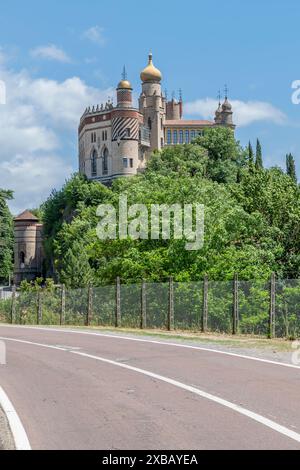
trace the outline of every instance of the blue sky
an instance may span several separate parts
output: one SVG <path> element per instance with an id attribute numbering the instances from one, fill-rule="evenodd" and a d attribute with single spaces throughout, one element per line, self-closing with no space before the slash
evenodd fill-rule
<path id="1" fill-rule="evenodd" d="M 168 89 L 170 95 L 182 87 L 186 110 L 185 116 L 194 118 L 210 117 L 218 90 L 227 83 L 238 123 L 237 136 L 243 145 L 259 136 L 262 143 L 266 165 L 284 165 L 285 154 L 291 151 L 295 156 L 299 176 L 300 172 L 300 107 L 291 102 L 292 82 L 300 78 L 299 54 L 300 48 L 299 22 L 300 18 L 300 3 L 295 0 L 266 0 L 246 2 L 234 0 L 209 2 L 191 0 L 142 2 L 133 0 L 108 2 L 92 0 L 85 2 L 74 0 L 29 0 L 25 2 L 10 0 L 1 7 L 0 30 L 0 77 L 7 85 L 7 104 L 0 106 L 0 186 L 15 189 L 15 200 L 11 206 L 13 211 L 38 205 L 49 193 L 53 187 L 60 187 L 67 176 L 77 169 L 77 123 L 84 108 L 111 95 L 125 63 L 136 94 L 140 91 L 139 73 L 146 63 L 149 50 L 153 51 L 155 65 L 161 69 L 164 77 L 163 87 Z"/>

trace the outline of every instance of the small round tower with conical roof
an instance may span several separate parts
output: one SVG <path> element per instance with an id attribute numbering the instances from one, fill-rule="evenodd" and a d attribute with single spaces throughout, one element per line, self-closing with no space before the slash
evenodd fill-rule
<path id="1" fill-rule="evenodd" d="M 42 224 L 40 224 L 38 218 L 27 210 L 14 218 L 14 235 L 15 239 L 14 246 L 14 284 L 19 285 L 24 280 L 31 281 L 42 275 L 43 254 L 42 243 Z"/>

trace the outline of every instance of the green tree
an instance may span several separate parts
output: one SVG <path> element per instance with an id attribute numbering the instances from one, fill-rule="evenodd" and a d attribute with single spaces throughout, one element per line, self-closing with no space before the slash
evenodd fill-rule
<path id="1" fill-rule="evenodd" d="M 62 261 L 60 276 L 60 281 L 65 284 L 69 288 L 78 288 L 82 287 L 87 286 L 93 281 L 93 273 L 89 263 L 88 257 L 87 253 L 82 244 L 77 240 L 68 250 L 65 254 Z"/>
<path id="2" fill-rule="evenodd" d="M 297 184 L 297 178 L 296 171 L 295 160 L 292 154 L 290 153 L 286 155 L 286 171 L 295 184 Z"/>
<path id="3" fill-rule="evenodd" d="M 253 171 L 254 167 L 254 153 L 252 145 L 250 141 L 249 140 L 248 149 L 248 166 L 250 171 Z"/>
<path id="4" fill-rule="evenodd" d="M 261 145 L 259 139 L 257 139 L 256 148 L 256 155 L 255 168 L 258 170 L 263 168 L 263 164 L 262 151 Z"/>
<path id="5" fill-rule="evenodd" d="M 7 283 L 10 275 L 12 274 L 13 267 L 12 263 L 13 259 L 13 220 L 6 202 L 11 199 L 12 199 L 13 195 L 11 191 L 4 190 L 0 189 L 0 283 Z"/>
<path id="6" fill-rule="evenodd" d="M 231 280 L 235 272 L 239 273 L 241 279 L 268 279 L 273 270 L 281 277 L 300 277 L 300 189 L 284 172 L 277 168 L 248 171 L 248 148 L 243 150 L 235 140 L 232 131 L 221 128 L 208 130 L 191 145 L 176 146 L 154 153 L 144 173 L 130 178 L 118 178 L 109 189 L 75 175 L 65 184 L 61 191 L 52 194 L 43 207 L 43 215 L 48 246 L 47 256 L 51 257 L 53 265 L 61 280 L 71 287 L 84 286 L 92 280 L 95 285 L 112 284 L 117 276 L 121 276 L 123 282 L 137 282 L 143 278 L 152 281 L 163 281 L 172 274 L 177 281 L 201 280 L 205 272 L 214 280 Z M 125 239 L 99 240 L 96 234 L 98 219 L 96 210 L 99 203 L 108 203 L 117 208 L 120 194 L 127 194 L 128 204 L 143 204 L 150 209 L 152 204 L 200 203 L 205 205 L 205 239 L 203 248 L 195 252 L 185 250 L 185 240 L 133 240 L 129 236 Z"/>

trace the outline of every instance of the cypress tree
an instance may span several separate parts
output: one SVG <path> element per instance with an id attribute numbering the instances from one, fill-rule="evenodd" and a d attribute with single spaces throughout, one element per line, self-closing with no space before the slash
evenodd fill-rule
<path id="1" fill-rule="evenodd" d="M 297 183 L 297 179 L 295 161 L 293 156 L 291 153 L 286 155 L 286 171 L 287 173 L 291 178 L 294 182 L 296 185 Z"/>
<path id="2" fill-rule="evenodd" d="M 254 154 L 252 145 L 250 141 L 249 140 L 248 149 L 248 154 L 249 170 L 252 171 L 253 171 L 254 167 Z"/>
<path id="3" fill-rule="evenodd" d="M 79 241 L 75 241 L 72 246 L 66 252 L 62 260 L 62 267 L 60 275 L 60 280 L 65 284 L 67 288 L 73 288 L 73 289 L 86 287 L 92 282 L 93 278 L 93 273 L 89 263 L 88 256 L 86 252 L 85 248 Z"/>
<path id="4" fill-rule="evenodd" d="M 0 189 L 0 284 L 7 284 L 9 277 L 12 273 L 13 268 L 12 264 L 13 258 L 13 221 L 9 209 L 7 205 L 7 200 L 12 199 L 12 192 L 10 191 Z"/>
<path id="5" fill-rule="evenodd" d="M 257 170 L 262 169 L 263 169 L 263 165 L 262 150 L 261 145 L 259 139 L 257 139 L 256 150 L 256 159 L 255 166 Z"/>

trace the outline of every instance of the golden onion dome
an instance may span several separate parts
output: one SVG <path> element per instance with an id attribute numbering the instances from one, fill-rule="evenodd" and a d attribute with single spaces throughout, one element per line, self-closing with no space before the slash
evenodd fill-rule
<path id="1" fill-rule="evenodd" d="M 124 79 L 120 81 L 117 88 L 120 89 L 127 89 L 131 90 L 132 88 L 131 84 L 128 80 Z"/>
<path id="2" fill-rule="evenodd" d="M 160 70 L 159 70 L 153 65 L 152 54 L 151 52 L 149 55 L 149 62 L 148 64 L 141 73 L 140 75 L 142 82 L 153 81 L 161 81 L 162 77 Z"/>

